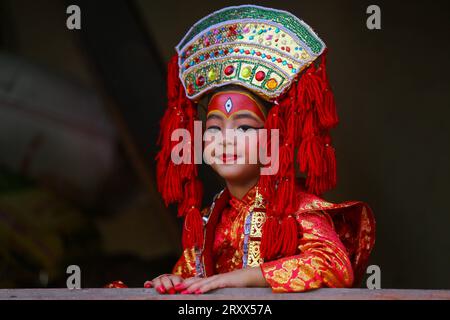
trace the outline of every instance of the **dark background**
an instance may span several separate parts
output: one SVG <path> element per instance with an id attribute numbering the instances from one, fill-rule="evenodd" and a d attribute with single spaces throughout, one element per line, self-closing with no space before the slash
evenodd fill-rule
<path id="1" fill-rule="evenodd" d="M 164 85 L 165 64 L 174 52 L 174 47 L 193 23 L 213 11 L 229 5 L 243 4 L 237 1 L 124 1 L 0 0 L 0 287 L 65 286 L 65 268 L 72 263 L 82 267 L 82 287 L 98 287 L 119 278 L 131 286 L 142 286 L 144 280 L 169 271 L 180 252 L 180 222 L 175 219 L 173 208 L 165 209 L 156 191 L 153 162 L 159 120 L 164 110 Z M 449 75 L 449 7 L 446 1 L 303 1 L 245 1 L 289 11 L 310 24 L 329 47 L 328 72 L 338 105 L 340 125 L 332 132 L 338 159 L 338 187 L 325 196 L 330 201 L 364 200 L 372 207 L 377 219 L 377 239 L 370 263 L 380 265 L 382 288 L 450 288 L 450 213 L 448 207 L 450 112 Z M 66 29 L 66 6 L 77 3 L 81 8 L 83 26 L 79 32 Z M 381 7 L 382 30 L 366 29 L 366 7 L 375 3 Z M 203 173 L 207 186 L 206 204 L 220 188 L 220 181 L 206 169 Z"/>

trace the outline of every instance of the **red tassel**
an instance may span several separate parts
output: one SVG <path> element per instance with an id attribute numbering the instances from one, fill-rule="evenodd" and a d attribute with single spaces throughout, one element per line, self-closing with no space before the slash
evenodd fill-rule
<path id="1" fill-rule="evenodd" d="M 156 157 L 157 163 L 157 177 L 158 189 L 162 196 L 166 205 L 173 203 L 179 203 L 186 198 L 183 193 L 185 181 L 191 181 L 197 177 L 197 168 L 194 163 L 193 154 L 193 143 L 189 149 L 189 157 L 192 162 L 188 164 L 184 163 L 178 165 L 174 164 L 171 158 L 171 152 L 178 141 L 171 141 L 171 137 L 174 130 L 183 128 L 189 130 L 192 138 L 194 121 L 196 114 L 195 104 L 186 97 L 184 90 L 179 78 L 178 59 L 176 55 L 171 58 L 168 65 L 167 88 L 167 99 L 168 106 L 164 116 L 160 124 L 161 129 L 158 141 L 161 148 Z"/>
<path id="2" fill-rule="evenodd" d="M 168 64 L 167 69 L 167 92 L 168 104 L 169 108 L 173 106 L 176 106 L 180 91 L 180 87 L 182 87 L 179 77 L 178 55 L 176 54 L 171 57 L 171 58 Z"/>
<path id="3" fill-rule="evenodd" d="M 315 108 L 315 106 L 322 103 L 322 92 L 323 82 L 317 73 L 313 62 L 309 67 L 305 69 L 298 82 L 297 87 L 297 99 L 298 103 L 302 105 L 302 110 L 307 111 Z"/>
<path id="4" fill-rule="evenodd" d="M 158 190 L 161 194 L 166 205 L 171 203 L 178 202 L 182 199 L 182 182 L 178 170 L 179 169 L 171 160 L 171 152 L 173 145 L 171 139 L 171 135 L 174 130 L 183 126 L 183 115 L 182 106 L 180 102 L 183 94 L 181 85 L 178 74 L 178 59 L 176 54 L 169 61 L 167 69 L 168 73 L 167 78 L 167 102 L 168 106 L 164 115 L 160 123 L 160 132 L 158 142 L 161 148 L 156 157 L 157 165 L 157 178 Z"/>
<path id="5" fill-rule="evenodd" d="M 265 223 L 263 224 L 262 233 L 263 235 L 261 239 L 260 249 L 261 255 L 266 261 L 269 261 L 275 259 L 280 251 L 280 243 L 278 235 L 279 235 L 279 224 L 278 220 L 274 218 L 269 214 L 266 219 Z"/>
<path id="6" fill-rule="evenodd" d="M 334 149 L 329 142 L 331 142 L 328 136 L 324 139 L 318 136 L 312 136 L 303 140 L 300 148 L 299 149 L 297 158 L 299 162 L 300 171 L 307 174 L 306 185 L 308 191 L 313 193 L 319 195 L 335 187 L 337 181 L 336 172 L 336 161 Z"/>
<path id="7" fill-rule="evenodd" d="M 282 218 L 283 216 L 294 213 L 298 209 L 297 202 L 295 184 L 295 174 L 291 174 L 287 177 L 279 179 L 276 190 L 273 195 L 271 204 L 273 207 L 273 215 L 276 217 Z"/>
<path id="8" fill-rule="evenodd" d="M 338 118 L 337 114 L 335 101 L 334 96 L 329 83 L 327 74 L 326 69 L 326 62 L 327 48 L 321 56 L 321 63 L 317 71 L 320 78 L 322 82 L 322 103 L 317 105 L 317 111 L 320 123 L 325 128 L 329 129 L 335 127 L 338 123 Z"/>
<path id="9" fill-rule="evenodd" d="M 293 168 L 294 152 L 294 150 L 293 145 L 286 144 L 286 145 L 280 147 L 279 150 L 279 167 L 278 176 L 281 177 L 286 177 Z"/>
<path id="10" fill-rule="evenodd" d="M 194 246 L 201 248 L 203 244 L 203 222 L 201 214 L 199 209 L 195 208 L 191 208 L 187 213 L 185 217 L 184 224 L 182 239 L 183 248 L 190 248 Z"/>
<path id="11" fill-rule="evenodd" d="M 280 228 L 281 230 L 279 237 L 280 241 L 282 245 L 281 250 L 284 256 L 291 256 L 296 254 L 298 245 L 298 223 L 293 216 L 288 216 L 284 218 L 283 217 Z"/>
<path id="12" fill-rule="evenodd" d="M 192 207 L 199 208 L 201 207 L 203 195 L 203 186 L 200 180 L 193 176 L 192 179 L 187 181 L 184 186 L 184 190 L 183 199 L 180 203 L 178 207 L 178 216 L 185 216 Z"/>
<path id="13" fill-rule="evenodd" d="M 299 167 L 301 172 L 309 174 L 316 176 L 320 175 L 323 171 L 323 147 L 324 147 L 322 139 L 317 136 L 310 136 L 302 141 L 299 149 L 297 158 L 299 162 Z"/>

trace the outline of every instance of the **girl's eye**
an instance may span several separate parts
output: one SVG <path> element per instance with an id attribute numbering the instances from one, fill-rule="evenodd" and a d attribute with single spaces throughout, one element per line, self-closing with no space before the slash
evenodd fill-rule
<path id="1" fill-rule="evenodd" d="M 221 130 L 220 127 L 216 126 L 211 126 L 206 129 L 208 131 L 214 131 L 212 132 L 216 131 L 220 131 Z"/>
<path id="2" fill-rule="evenodd" d="M 248 125 L 242 125 L 240 126 L 236 129 L 244 132 L 245 132 L 249 130 L 255 130 L 260 128 L 256 128 Z"/>

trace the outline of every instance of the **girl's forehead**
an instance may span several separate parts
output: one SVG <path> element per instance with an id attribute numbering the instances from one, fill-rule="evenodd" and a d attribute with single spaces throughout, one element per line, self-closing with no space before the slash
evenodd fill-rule
<path id="1" fill-rule="evenodd" d="M 263 105 L 262 105 L 249 93 L 239 90 L 225 90 L 214 93 L 209 102 L 207 108 L 207 117 L 214 115 L 226 119 L 255 118 L 265 122 L 266 116 L 266 111 Z"/>

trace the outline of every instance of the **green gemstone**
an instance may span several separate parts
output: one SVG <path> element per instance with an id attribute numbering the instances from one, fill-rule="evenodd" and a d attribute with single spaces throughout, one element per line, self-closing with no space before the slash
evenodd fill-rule
<path id="1" fill-rule="evenodd" d="M 245 67 L 242 71 L 241 73 L 244 78 L 247 78 L 251 76 L 252 71 L 250 67 Z"/>
<path id="2" fill-rule="evenodd" d="M 216 74 L 215 70 L 211 69 L 208 73 L 208 79 L 209 81 L 213 81 L 217 79 L 217 72 Z"/>

